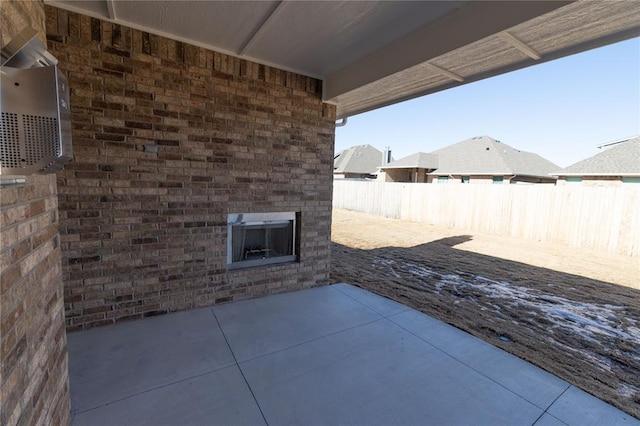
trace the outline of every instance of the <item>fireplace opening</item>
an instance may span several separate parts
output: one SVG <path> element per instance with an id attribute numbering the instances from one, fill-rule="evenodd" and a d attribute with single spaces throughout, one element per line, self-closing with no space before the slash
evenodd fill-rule
<path id="1" fill-rule="evenodd" d="M 281 212 L 279 213 L 252 213 L 230 214 L 227 221 L 228 231 L 227 264 L 229 269 L 252 267 L 289 262 L 297 260 L 296 249 L 296 212 Z"/>

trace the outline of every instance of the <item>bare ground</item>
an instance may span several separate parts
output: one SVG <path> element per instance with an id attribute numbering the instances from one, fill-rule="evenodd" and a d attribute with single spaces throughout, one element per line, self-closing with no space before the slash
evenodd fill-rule
<path id="1" fill-rule="evenodd" d="M 348 282 L 405 304 L 455 326 L 538 366 L 640 419 L 640 259 L 551 244 L 494 236 L 383 218 L 335 208 L 333 215 L 331 282 Z"/>

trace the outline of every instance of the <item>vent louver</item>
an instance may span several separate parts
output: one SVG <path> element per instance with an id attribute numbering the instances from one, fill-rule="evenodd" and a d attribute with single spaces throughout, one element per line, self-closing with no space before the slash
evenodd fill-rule
<path id="1" fill-rule="evenodd" d="M 22 117 L 25 139 L 25 152 L 26 165 L 31 166 L 38 163 L 42 158 L 47 157 L 58 156 L 60 150 L 57 141 L 58 137 L 57 133 L 58 125 L 58 119 L 51 117 L 44 117 L 24 114 Z"/>
<path id="2" fill-rule="evenodd" d="M 19 140 L 18 121 L 18 115 L 14 113 L 1 112 L 0 117 L 0 162 L 3 167 L 16 168 L 21 166 L 20 144 Z"/>

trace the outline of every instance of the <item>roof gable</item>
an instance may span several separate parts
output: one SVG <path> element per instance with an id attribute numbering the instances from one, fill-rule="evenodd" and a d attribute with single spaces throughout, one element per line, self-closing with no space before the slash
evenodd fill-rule
<path id="1" fill-rule="evenodd" d="M 433 152 L 438 158 L 438 167 L 432 174 L 437 175 L 513 175 L 547 177 L 561 168 L 537 154 L 518 150 L 487 136 L 481 136 L 468 139 Z"/>
<path id="2" fill-rule="evenodd" d="M 640 175 L 640 136 L 638 136 L 616 144 L 595 155 L 580 161 L 564 169 L 564 172 L 556 173 L 561 176 L 568 175 Z"/>
<path id="3" fill-rule="evenodd" d="M 381 169 L 402 168 L 411 168 L 432 169 L 436 169 L 438 166 L 438 162 L 437 155 L 421 152 L 416 153 L 391 162 L 381 167 Z"/>
<path id="4" fill-rule="evenodd" d="M 351 147 L 340 152 L 334 157 L 334 173 L 348 173 L 371 174 L 375 173 L 382 162 L 383 153 L 369 144 Z"/>

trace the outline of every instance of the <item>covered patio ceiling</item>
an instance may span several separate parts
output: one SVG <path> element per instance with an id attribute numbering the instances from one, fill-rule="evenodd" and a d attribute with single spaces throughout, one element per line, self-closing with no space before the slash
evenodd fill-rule
<path id="1" fill-rule="evenodd" d="M 377 108 L 634 37 L 640 36 L 640 2 L 636 1 L 277 1 L 180 1 L 126 0 L 44 0 L 48 4 L 265 64 L 323 80 L 323 99 L 337 105 L 337 118 L 343 118 Z"/>

